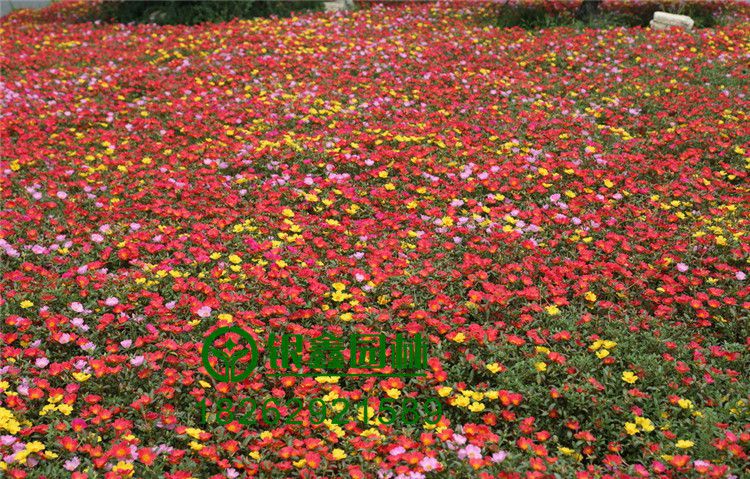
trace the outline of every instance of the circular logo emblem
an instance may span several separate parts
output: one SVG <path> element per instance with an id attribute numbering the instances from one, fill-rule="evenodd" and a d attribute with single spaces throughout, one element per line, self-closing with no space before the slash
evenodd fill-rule
<path id="1" fill-rule="evenodd" d="M 220 382 L 238 382 L 246 379 L 257 365 L 258 359 L 258 350 L 254 338 L 246 331 L 236 326 L 218 328 L 204 340 L 202 350 L 202 364 L 210 376 Z M 248 363 L 242 365 L 245 369 L 241 371 L 237 371 L 238 362 L 249 355 L 251 356 Z M 221 348 L 214 345 L 217 339 L 230 335 Z M 239 341 L 235 342 L 232 338 L 232 334 L 239 336 Z M 216 366 L 211 365 L 211 358 L 216 358 Z"/>

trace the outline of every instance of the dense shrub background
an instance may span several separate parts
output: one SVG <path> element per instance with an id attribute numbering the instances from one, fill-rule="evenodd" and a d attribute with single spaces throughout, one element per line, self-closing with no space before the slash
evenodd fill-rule
<path id="1" fill-rule="evenodd" d="M 174 24 L 194 25 L 205 22 L 217 22 L 226 21 L 236 18 L 251 18 L 275 15 L 285 17 L 296 11 L 322 9 L 323 1 L 296 1 L 292 2 L 261 0 L 241 0 L 219 1 L 190 0 L 186 1 L 174 0 L 133 1 L 128 0 L 102 2 L 100 13 L 102 19 L 126 23 L 132 22 L 141 23 Z"/>
<path id="2" fill-rule="evenodd" d="M 709 0 L 491 0 L 484 2 L 465 0 L 454 0 L 449 3 L 453 6 L 465 4 L 474 8 L 483 3 L 491 23 L 501 27 L 517 27 L 532 29 L 565 26 L 583 28 L 595 28 L 648 26 L 655 11 L 662 11 L 690 16 L 695 22 L 695 28 L 709 28 L 723 23 L 733 14 L 747 13 L 748 5 L 738 2 L 721 2 Z M 395 7 L 410 3 L 434 3 L 438 0 L 356 0 L 355 4 L 361 8 L 370 8 L 376 5 Z"/>
<path id="3" fill-rule="evenodd" d="M 722 7 L 721 3 L 702 0 L 659 1 L 655 0 L 627 1 L 609 0 L 592 0 L 564 2 L 552 2 L 533 0 L 502 0 L 492 3 L 491 10 L 498 26 L 507 27 L 539 28 L 564 25 L 600 28 L 608 26 L 647 26 L 656 11 L 663 11 L 690 16 L 694 21 L 697 28 L 711 27 L 717 24 Z"/>

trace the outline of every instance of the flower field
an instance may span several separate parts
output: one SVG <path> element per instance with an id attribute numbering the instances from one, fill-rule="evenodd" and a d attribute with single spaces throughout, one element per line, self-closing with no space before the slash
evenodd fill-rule
<path id="1" fill-rule="evenodd" d="M 554 28 L 534 32 L 490 27 L 472 10 L 419 5 L 192 26 L 121 25 L 70 20 L 78 6 L 62 2 L 39 12 L 18 12 L 0 20 L 0 128 L 0 478 L 233 478 L 254 477 L 452 478 L 750 477 L 750 22 L 688 32 L 641 29 L 581 30 Z M 377 377 L 317 373 L 307 365 L 271 375 L 269 333 L 318 337 L 325 333 L 423 337 L 429 355 L 424 376 L 400 376 L 387 364 Z M 259 343 L 259 366 L 240 382 L 221 382 L 207 373 L 202 356 L 204 338 L 221 327 L 246 329 Z M 391 400 L 401 404 L 440 404 L 439 421 L 395 421 L 383 412 Z M 274 406 L 245 422 L 226 407 L 250 402 Z M 339 420 L 316 420 L 310 401 L 338 412 Z M 342 399 L 354 405 L 345 412 L 333 403 Z"/>

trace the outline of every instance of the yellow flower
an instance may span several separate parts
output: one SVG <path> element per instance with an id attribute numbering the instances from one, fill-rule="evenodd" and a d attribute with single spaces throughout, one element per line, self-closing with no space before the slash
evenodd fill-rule
<path id="1" fill-rule="evenodd" d="M 655 428 L 653 422 L 649 419 L 642 417 L 636 417 L 635 420 L 636 424 L 645 432 L 652 432 Z"/>
<path id="2" fill-rule="evenodd" d="M 454 399 L 452 404 L 459 407 L 468 407 L 471 402 L 471 401 L 468 397 L 464 396 L 461 396 Z"/>
<path id="3" fill-rule="evenodd" d="M 57 408 L 57 410 L 61 412 L 65 415 L 70 415 L 73 409 L 70 405 L 66 404 L 60 404 Z"/>
<path id="4" fill-rule="evenodd" d="M 353 317 L 354 316 L 350 313 L 345 313 L 341 315 L 340 314 L 340 319 L 343 321 L 347 322 L 352 321 Z"/>
<path id="5" fill-rule="evenodd" d="M 26 309 L 31 307 L 35 304 L 34 303 L 28 300 L 25 300 L 20 303 L 20 307 L 24 309 Z"/>
<path id="6" fill-rule="evenodd" d="M 72 374 L 75 379 L 80 382 L 84 382 L 88 380 L 91 376 L 92 375 L 80 372 L 76 372 Z"/>
<path id="7" fill-rule="evenodd" d="M 635 383 L 638 379 L 637 375 L 630 371 L 623 371 L 621 379 L 629 384 L 631 384 Z"/>
<path id="8" fill-rule="evenodd" d="M 596 294 L 590 291 L 587 291 L 584 296 L 587 301 L 594 302 L 598 299 L 597 298 Z"/>
<path id="9" fill-rule="evenodd" d="M 338 393 L 334 390 L 335 391 L 331 391 L 327 394 L 322 397 L 323 401 L 328 402 L 334 401 L 335 400 L 339 398 L 339 397 Z M 341 410 L 343 408 L 343 404 L 338 404 L 339 408 L 335 408 L 337 412 Z"/>
<path id="10" fill-rule="evenodd" d="M 316 381 L 321 384 L 326 383 L 334 384 L 338 382 L 339 380 L 339 376 L 326 376 L 322 375 L 320 376 L 316 376 Z"/>
<path id="11" fill-rule="evenodd" d="M 17 434 L 20 430 L 20 423 L 16 419 L 10 410 L 0 407 L 0 430 L 4 429 L 13 435 Z"/>
<path id="12" fill-rule="evenodd" d="M 545 308 L 546 312 L 550 315 L 554 316 L 560 314 L 560 309 L 555 305 L 550 305 Z"/>
<path id="13" fill-rule="evenodd" d="M 337 291 L 333 293 L 331 297 L 334 301 L 338 302 L 342 302 L 351 297 L 351 295 L 349 294 L 344 293 L 340 291 Z"/>
<path id="14" fill-rule="evenodd" d="M 41 416 L 47 415 L 50 411 L 54 411 L 58 408 L 53 404 L 47 404 L 40 410 L 38 414 Z"/>
<path id="15" fill-rule="evenodd" d="M 638 428 L 636 424 L 630 422 L 626 422 L 624 426 L 626 433 L 630 435 L 634 435 L 638 433 Z"/>
<path id="16" fill-rule="evenodd" d="M 264 431 L 260 433 L 260 439 L 265 440 L 265 439 L 269 439 L 273 437 L 273 434 L 270 432 L 268 431 Z"/>
<path id="17" fill-rule="evenodd" d="M 600 359 L 607 358 L 605 357 L 609 356 L 609 351 L 605 349 L 602 349 L 596 352 L 596 356 Z"/>
<path id="18" fill-rule="evenodd" d="M 347 457 L 347 455 L 342 449 L 336 448 L 331 451 L 332 455 L 335 460 L 339 460 L 343 459 Z"/>
<path id="19" fill-rule="evenodd" d="M 449 227 L 454 225 L 454 222 L 452 218 L 448 216 L 446 216 L 441 219 L 443 225 Z"/>
<path id="20" fill-rule="evenodd" d="M 676 447 L 682 449 L 686 449 L 690 448 L 694 446 L 694 442 L 689 440 L 678 440 L 676 444 Z"/>
<path id="21" fill-rule="evenodd" d="M 228 258 L 230 262 L 234 264 L 238 264 L 242 262 L 242 258 L 235 254 L 233 254 L 228 257 Z"/>
<path id="22" fill-rule="evenodd" d="M 464 333 L 460 332 L 453 337 L 453 341 L 457 342 L 458 343 L 462 343 L 465 341 L 466 337 Z"/>
<path id="23" fill-rule="evenodd" d="M 496 373 L 500 371 L 501 369 L 500 365 L 496 362 L 494 362 L 487 365 L 486 364 L 486 369 L 493 373 Z"/>
<path id="24" fill-rule="evenodd" d="M 195 441 L 191 441 L 188 445 L 192 450 L 198 451 L 202 450 L 205 446 Z"/>
<path id="25" fill-rule="evenodd" d="M 484 410 L 485 409 L 485 405 L 480 402 L 472 402 L 470 406 L 469 405 L 469 410 L 473 412 L 480 412 Z"/>
<path id="26" fill-rule="evenodd" d="M 282 211 L 282 215 L 286 217 L 290 218 L 295 216 L 295 214 L 291 209 L 287 208 L 286 208 Z"/>
<path id="27" fill-rule="evenodd" d="M 26 450 L 32 453 L 37 452 L 39 452 L 45 449 L 45 445 L 42 443 L 38 441 L 31 441 L 33 442 L 29 442 L 26 446 Z"/>
<path id="28" fill-rule="evenodd" d="M 539 362 L 535 363 L 535 369 L 539 372 L 543 372 L 547 370 L 547 364 L 543 362 Z"/>
<path id="29" fill-rule="evenodd" d="M 133 475 L 133 464 L 121 461 L 114 466 L 112 470 L 118 474 L 118 475 L 122 475 L 123 473 L 127 476 Z"/>
<path id="30" fill-rule="evenodd" d="M 345 284 L 338 282 L 334 283 L 333 283 L 332 287 L 333 287 L 335 291 L 340 291 L 338 292 L 345 290 L 346 287 Z"/>
<path id="31" fill-rule="evenodd" d="M 401 391 L 397 389 L 393 388 L 389 388 L 391 389 L 386 390 L 386 394 L 390 397 L 394 399 L 398 399 L 401 395 Z"/>
<path id="32" fill-rule="evenodd" d="M 444 386 L 439 389 L 438 390 L 438 395 L 442 397 L 446 397 L 452 392 L 452 388 L 450 387 Z"/>
<path id="33" fill-rule="evenodd" d="M 693 402 L 688 399 L 678 399 L 678 404 L 681 408 L 686 409 L 692 409 L 693 407 Z"/>
<path id="34" fill-rule="evenodd" d="M 199 439 L 200 435 L 201 434 L 205 432 L 200 429 L 196 428 L 186 428 L 185 433 L 191 437 L 195 439 Z"/>

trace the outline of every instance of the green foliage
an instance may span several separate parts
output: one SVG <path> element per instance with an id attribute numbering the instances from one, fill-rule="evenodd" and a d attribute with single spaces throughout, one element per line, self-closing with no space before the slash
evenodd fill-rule
<path id="1" fill-rule="evenodd" d="M 238 18 L 244 19 L 248 18 L 272 16 L 290 16 L 294 11 L 313 10 L 322 9 L 323 1 L 300 1 L 290 2 L 266 0 L 241 0 L 219 1 L 189 0 L 116 0 L 103 2 L 99 14 L 103 20 L 125 23 L 154 23 L 166 25 L 182 24 L 191 25 L 207 22 L 220 22 Z"/>
<path id="2" fill-rule="evenodd" d="M 505 7 L 498 10 L 496 17 L 496 24 L 500 27 L 514 27 L 516 26 L 528 29 L 541 28 L 566 24 L 570 23 L 573 17 L 566 12 L 551 14 L 541 5 L 517 5 L 519 6 Z"/>
<path id="3" fill-rule="evenodd" d="M 491 21 L 499 27 L 520 27 L 526 29 L 533 29 L 563 26 L 579 28 L 594 28 L 648 26 L 655 11 L 663 11 L 690 16 L 695 22 L 695 28 L 706 28 L 716 26 L 720 20 L 717 4 L 684 2 L 662 4 L 649 2 L 626 4 L 624 8 L 618 9 L 607 8 L 608 6 L 595 1 L 587 1 L 576 7 L 570 3 L 567 8 L 551 8 L 551 3 L 530 1 L 510 4 L 504 3 L 492 8 Z"/>

